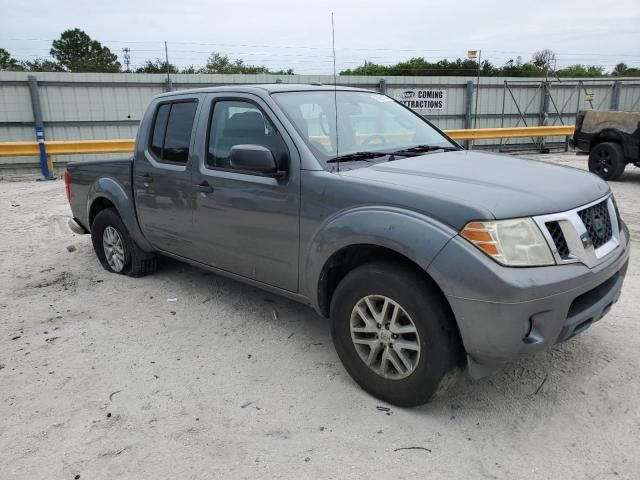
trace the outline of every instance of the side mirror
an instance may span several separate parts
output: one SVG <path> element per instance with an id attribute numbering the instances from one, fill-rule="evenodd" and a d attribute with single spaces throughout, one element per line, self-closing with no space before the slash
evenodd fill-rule
<path id="1" fill-rule="evenodd" d="M 281 176 L 284 172 L 278 172 L 276 161 L 271 151 L 263 146 L 255 145 L 236 145 L 231 148 L 230 155 L 230 164 L 232 168 L 256 173 L 268 176 Z"/>

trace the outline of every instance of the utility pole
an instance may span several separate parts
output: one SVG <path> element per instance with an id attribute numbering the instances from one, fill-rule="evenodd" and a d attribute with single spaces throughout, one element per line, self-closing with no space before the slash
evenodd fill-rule
<path id="1" fill-rule="evenodd" d="M 126 72 L 129 73 L 130 71 L 130 48 L 126 47 L 122 49 L 123 53 L 124 63 L 126 68 Z"/>
<path id="2" fill-rule="evenodd" d="M 467 59 L 473 60 L 477 58 L 478 64 L 476 86 L 476 93 L 474 113 L 474 129 L 477 125 L 477 112 L 478 108 L 479 88 L 481 68 L 481 50 L 468 50 L 467 55 Z"/>
<path id="3" fill-rule="evenodd" d="M 478 70 L 477 74 L 476 91 L 475 105 L 474 112 L 474 129 L 476 128 L 477 122 L 478 101 L 479 97 L 480 71 L 481 73 L 481 50 L 479 50 L 478 53 Z"/>

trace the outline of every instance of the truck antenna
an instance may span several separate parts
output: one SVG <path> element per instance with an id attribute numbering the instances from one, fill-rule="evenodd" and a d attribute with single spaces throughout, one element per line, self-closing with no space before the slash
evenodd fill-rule
<path id="1" fill-rule="evenodd" d="M 335 13 L 331 12 L 332 38 L 333 69 L 334 91 L 334 102 L 335 118 L 336 140 L 336 162 L 337 172 L 340 172 L 340 164 L 338 159 L 339 155 L 339 140 L 338 117 L 337 94 L 337 81 L 336 66 L 335 43 L 335 35 L 334 18 L 334 14 Z"/>

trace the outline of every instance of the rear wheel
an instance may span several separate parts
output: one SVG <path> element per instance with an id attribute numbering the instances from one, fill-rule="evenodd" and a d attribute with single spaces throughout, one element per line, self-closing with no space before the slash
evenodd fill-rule
<path id="1" fill-rule="evenodd" d="M 620 177 L 624 171 L 626 164 L 624 153 L 620 144 L 613 142 L 604 142 L 596 145 L 590 152 L 588 162 L 589 170 L 602 178 L 606 180 L 614 180 Z"/>
<path id="2" fill-rule="evenodd" d="M 450 311 L 438 291 L 422 275 L 410 268 L 391 262 L 376 262 L 363 265 L 349 273 L 339 284 L 332 300 L 331 310 L 333 339 L 337 352 L 347 371 L 364 390 L 389 403 L 401 406 L 413 406 L 425 403 L 432 397 L 447 374 L 460 366 L 464 357 L 458 333 Z"/>
<path id="3" fill-rule="evenodd" d="M 97 214 L 91 226 L 91 234 L 94 250 L 103 267 L 110 272 L 136 277 L 143 276 L 154 272 L 157 267 L 156 255 L 143 252 L 134 242 L 117 212 L 114 208 L 107 208 Z"/>

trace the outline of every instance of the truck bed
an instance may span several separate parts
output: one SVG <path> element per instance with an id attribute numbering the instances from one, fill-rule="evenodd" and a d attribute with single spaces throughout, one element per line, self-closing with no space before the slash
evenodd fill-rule
<path id="1" fill-rule="evenodd" d="M 69 173 L 70 205 L 75 220 L 87 230 L 90 230 L 89 212 L 87 208 L 90 189 L 97 179 L 102 178 L 101 182 L 107 182 L 111 181 L 118 185 L 126 195 L 133 203 L 132 186 L 132 157 L 117 159 L 102 159 L 87 161 L 71 162 L 66 166 Z"/>

